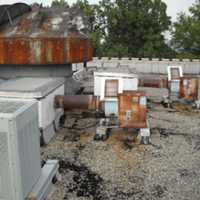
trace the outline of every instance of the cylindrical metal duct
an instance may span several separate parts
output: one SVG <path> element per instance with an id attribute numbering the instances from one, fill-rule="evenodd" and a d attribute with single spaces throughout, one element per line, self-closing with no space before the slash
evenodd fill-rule
<path id="1" fill-rule="evenodd" d="M 99 107 L 99 103 L 98 98 L 92 95 L 75 95 L 65 96 L 59 95 L 55 97 L 55 107 L 58 108 L 64 108 L 66 110 L 97 110 Z"/>

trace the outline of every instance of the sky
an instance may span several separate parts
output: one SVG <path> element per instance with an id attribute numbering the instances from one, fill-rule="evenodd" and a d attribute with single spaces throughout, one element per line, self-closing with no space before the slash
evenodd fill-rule
<path id="1" fill-rule="evenodd" d="M 177 15 L 177 13 L 181 12 L 185 12 L 188 13 L 188 8 L 196 1 L 194 0 L 162 0 L 167 4 L 168 8 L 167 11 L 168 15 L 172 17 L 172 21 L 176 21 Z M 52 0 L 0 0 L 0 5 L 3 4 L 11 4 L 17 2 L 24 2 L 28 4 L 30 4 L 34 2 L 43 3 L 44 5 L 48 5 L 51 4 Z M 76 1 L 77 0 L 65 0 L 70 4 Z M 90 3 L 96 3 L 99 1 L 97 0 L 89 0 Z"/>

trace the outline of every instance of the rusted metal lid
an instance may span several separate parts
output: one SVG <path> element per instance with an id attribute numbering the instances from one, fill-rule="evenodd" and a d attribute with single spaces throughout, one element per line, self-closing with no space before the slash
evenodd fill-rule
<path id="1" fill-rule="evenodd" d="M 138 91 L 140 90 L 134 91 L 126 91 L 128 90 L 124 91 L 123 92 L 122 94 L 118 94 L 118 96 L 146 96 L 146 92 L 144 91 Z"/>
<path id="2" fill-rule="evenodd" d="M 86 19 L 80 11 L 75 9 L 57 8 L 43 8 L 38 6 L 19 17 L 9 20 L 9 22 L 0 26 L 0 64 L 62 64 L 84 62 L 88 61 L 92 59 L 92 46 L 88 35 Z"/>

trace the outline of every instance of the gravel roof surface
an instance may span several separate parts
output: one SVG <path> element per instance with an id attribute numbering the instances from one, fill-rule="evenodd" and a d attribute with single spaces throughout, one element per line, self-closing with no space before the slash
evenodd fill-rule
<path id="1" fill-rule="evenodd" d="M 196 200 L 200 199 L 200 112 L 192 109 L 186 106 L 176 106 L 172 109 L 166 109 L 160 105 L 150 104 L 148 114 L 151 127 L 151 145 L 144 146 L 139 144 L 137 140 L 137 130 L 131 130 L 127 133 L 119 129 L 113 130 L 108 140 L 104 142 L 97 142 L 93 140 L 95 129 L 96 119 L 92 118 L 83 118 L 81 114 L 73 115 L 69 114 L 66 120 L 65 127 L 49 145 L 41 149 L 43 158 L 55 158 L 60 160 L 60 171 L 62 178 L 55 186 L 55 191 L 52 200 L 62 200 L 60 199 L 72 200 L 156 200 L 160 199 L 165 200 Z"/>

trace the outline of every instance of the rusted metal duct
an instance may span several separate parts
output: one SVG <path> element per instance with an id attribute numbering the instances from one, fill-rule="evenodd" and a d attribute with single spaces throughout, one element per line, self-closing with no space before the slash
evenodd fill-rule
<path id="1" fill-rule="evenodd" d="M 86 19 L 85 18 L 80 11 L 74 9 L 60 8 L 42 8 L 38 6 L 31 11 L 12 21 L 12 25 L 9 23 L 0 26 L 0 64 L 4 65 L 7 64 L 34 65 L 59 64 L 64 64 L 86 62 L 92 59 L 93 54 L 91 41 L 88 36 Z"/>
<path id="2" fill-rule="evenodd" d="M 58 108 L 64 108 L 66 110 L 94 110 L 98 109 L 99 105 L 99 103 L 98 98 L 92 95 L 77 95 L 65 96 L 59 95 L 55 97 L 55 107 Z"/>
<path id="3" fill-rule="evenodd" d="M 139 81 L 139 87 L 144 87 L 159 88 L 168 88 L 168 80 L 166 79 L 154 79 L 144 78 L 140 78 Z"/>

